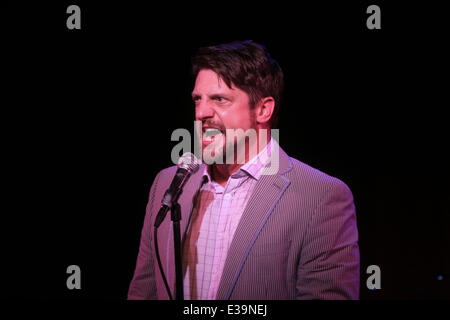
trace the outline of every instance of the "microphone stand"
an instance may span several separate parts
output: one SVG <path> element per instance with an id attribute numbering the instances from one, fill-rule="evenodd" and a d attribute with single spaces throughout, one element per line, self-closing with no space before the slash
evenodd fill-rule
<path id="1" fill-rule="evenodd" d="M 183 283 L 182 270 L 182 262 L 181 239 L 180 225 L 181 215 L 181 208 L 178 202 L 173 202 L 171 209 L 171 219 L 173 222 L 174 249 L 175 259 L 175 271 L 176 275 L 175 279 L 176 279 L 175 285 L 176 295 L 176 300 L 180 301 L 184 301 Z"/>
<path id="2" fill-rule="evenodd" d="M 172 299 L 169 285 L 168 285 L 160 259 L 159 252 L 157 245 L 157 230 L 165 218 L 165 217 L 169 210 L 171 211 L 171 219 L 173 223 L 174 250 L 175 260 L 175 269 L 176 275 L 175 280 L 176 300 L 180 301 L 184 300 L 183 284 L 182 265 L 181 232 L 180 230 L 181 208 L 177 201 L 182 191 L 183 186 L 192 173 L 197 172 L 201 163 L 192 153 L 185 153 L 179 162 L 179 165 L 176 173 L 170 186 L 166 191 L 162 200 L 161 207 L 155 219 L 154 225 L 155 251 L 157 260 L 166 289 L 170 299 Z"/>

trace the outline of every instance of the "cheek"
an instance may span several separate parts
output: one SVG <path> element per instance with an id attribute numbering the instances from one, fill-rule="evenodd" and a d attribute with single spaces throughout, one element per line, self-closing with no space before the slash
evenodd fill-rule
<path id="1" fill-rule="evenodd" d="M 244 108 L 232 109 L 222 111 L 218 113 L 220 119 L 225 127 L 230 128 L 247 128 L 251 126 L 252 120 L 251 122 L 252 117 L 251 113 L 248 108 Z"/>

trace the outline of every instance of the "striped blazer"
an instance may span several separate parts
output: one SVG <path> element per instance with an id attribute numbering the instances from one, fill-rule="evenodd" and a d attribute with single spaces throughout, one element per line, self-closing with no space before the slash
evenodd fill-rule
<path id="1" fill-rule="evenodd" d="M 352 193 L 348 187 L 341 181 L 290 157 L 280 147 L 278 173 L 274 175 L 263 175 L 257 183 L 244 211 L 229 249 L 216 298 L 220 300 L 233 299 L 241 300 L 250 299 L 258 300 L 271 299 L 359 299 L 359 258 L 358 235 L 355 210 Z M 169 299 L 154 255 L 153 233 L 153 224 L 164 193 L 169 186 L 176 171 L 176 166 L 159 171 L 152 185 L 141 235 L 140 246 L 135 270 L 128 292 L 128 299 Z M 172 224 L 169 214 L 158 229 L 158 242 L 162 265 L 173 294 L 175 285 L 175 275 Z M 186 234 L 189 219 L 197 192 L 200 186 L 203 171 L 199 170 L 187 182 L 179 199 L 182 213 L 181 228 L 182 236 Z"/>

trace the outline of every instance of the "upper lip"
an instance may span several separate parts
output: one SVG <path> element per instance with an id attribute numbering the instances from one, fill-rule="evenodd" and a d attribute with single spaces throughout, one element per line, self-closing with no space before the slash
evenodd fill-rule
<path id="1" fill-rule="evenodd" d="M 202 126 L 202 130 L 213 129 L 215 129 L 221 131 L 221 129 L 217 127 L 211 126 Z"/>

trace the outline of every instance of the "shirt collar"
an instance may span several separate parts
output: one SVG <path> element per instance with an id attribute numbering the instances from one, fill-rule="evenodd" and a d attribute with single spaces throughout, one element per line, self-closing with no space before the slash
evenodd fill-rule
<path id="1" fill-rule="evenodd" d="M 235 173 L 230 177 L 238 178 L 245 174 L 250 176 L 256 180 L 260 180 L 259 179 L 262 173 L 263 168 L 267 165 L 270 160 L 270 157 L 274 149 L 278 144 L 272 137 L 265 147 L 254 157 L 246 163 Z M 211 178 L 208 171 L 208 167 L 209 166 L 205 165 L 203 171 L 203 182 L 202 184 L 206 183 L 211 182 Z"/>
<path id="2" fill-rule="evenodd" d="M 263 149 L 253 158 L 241 167 L 239 171 L 237 172 L 243 171 L 250 175 L 252 177 L 258 181 L 260 177 L 263 169 L 270 159 L 270 156 L 272 152 L 272 148 L 273 144 L 272 141 L 272 137 L 271 139 Z"/>

